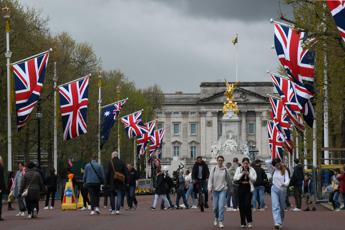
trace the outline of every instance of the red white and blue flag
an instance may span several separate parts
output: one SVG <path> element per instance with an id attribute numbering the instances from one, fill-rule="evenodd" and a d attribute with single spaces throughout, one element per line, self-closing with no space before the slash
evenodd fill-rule
<path id="1" fill-rule="evenodd" d="M 17 62 L 12 67 L 14 75 L 15 83 L 16 112 L 17 114 L 17 128 L 18 130 L 24 126 L 28 120 L 32 111 L 37 103 L 39 99 L 42 90 L 45 77 L 46 69 L 49 57 L 49 50 L 35 57 L 25 60 Z"/>
<path id="2" fill-rule="evenodd" d="M 145 128 L 143 123 L 142 122 L 142 110 L 141 110 L 125 116 L 121 118 L 121 122 L 124 124 L 125 128 L 126 131 L 129 138 L 132 138 L 136 136 L 142 136 L 145 131 Z"/>
<path id="3" fill-rule="evenodd" d="M 267 125 L 268 130 L 269 148 L 270 146 L 271 155 L 271 159 L 274 159 L 278 158 L 282 160 L 283 160 L 284 152 L 284 140 L 282 135 L 280 134 L 275 122 L 271 121 L 269 121 Z"/>
<path id="4" fill-rule="evenodd" d="M 290 119 L 287 114 L 285 108 L 283 104 L 278 98 L 271 97 L 269 98 L 272 108 L 272 110 L 270 114 L 271 118 L 276 124 L 277 127 L 279 131 L 283 136 L 284 137 L 285 145 L 283 146 L 288 152 L 292 154 L 293 148 L 293 142 L 291 138 L 291 123 Z"/>
<path id="5" fill-rule="evenodd" d="M 300 113 L 303 106 L 300 105 L 295 94 L 295 91 L 291 81 L 275 74 L 271 74 L 271 77 L 274 85 L 277 91 L 281 98 L 281 100 L 285 107 L 285 109 L 289 117 L 292 122 L 296 127 L 297 128 L 303 131 L 305 129 L 302 117 Z"/>
<path id="6" fill-rule="evenodd" d="M 289 76 L 294 82 L 298 82 L 302 83 L 304 81 L 314 82 L 314 52 L 311 51 L 303 47 L 303 42 L 306 38 L 306 34 L 303 32 L 299 32 L 287 26 L 278 23 L 274 23 L 274 43 L 277 55 L 280 62 L 287 72 Z"/>
<path id="7" fill-rule="evenodd" d="M 156 123 L 155 121 L 151 121 L 144 124 L 143 135 L 139 136 L 136 140 L 138 153 L 141 155 L 144 155 L 146 151 L 148 145 L 151 139 L 151 136 L 153 136 L 155 128 Z"/>
<path id="8" fill-rule="evenodd" d="M 159 150 L 162 146 L 163 140 L 165 133 L 165 129 L 161 128 L 162 129 L 155 130 L 152 136 L 151 137 L 151 143 L 149 147 L 150 151 L 150 155 L 151 155 L 155 154 L 157 150 Z"/>
<path id="9" fill-rule="evenodd" d="M 77 80 L 58 86 L 58 88 L 60 95 L 60 108 L 62 119 L 63 131 L 64 129 L 63 136 L 64 140 L 73 139 L 83 134 L 87 133 L 87 120 L 88 98 L 88 93 L 89 79 L 90 75 L 89 75 Z"/>
<path id="10" fill-rule="evenodd" d="M 345 0 L 327 0 L 327 3 L 332 15 L 334 19 L 340 34 L 340 35 L 345 43 Z"/>

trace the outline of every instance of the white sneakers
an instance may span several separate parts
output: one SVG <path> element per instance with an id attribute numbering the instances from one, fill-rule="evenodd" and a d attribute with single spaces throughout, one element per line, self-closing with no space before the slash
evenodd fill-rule
<path id="1" fill-rule="evenodd" d="M 98 214 L 100 214 L 100 210 L 99 207 L 95 207 L 95 212 Z"/>
<path id="2" fill-rule="evenodd" d="M 42 209 L 47 210 L 50 208 L 47 206 L 46 206 Z"/>
<path id="3" fill-rule="evenodd" d="M 116 215 L 119 215 L 120 213 L 120 211 L 118 209 L 116 212 Z"/>
<path id="4" fill-rule="evenodd" d="M 220 228 L 224 228 L 224 226 L 223 222 L 219 222 L 218 228 L 219 227 Z"/>
<path id="5" fill-rule="evenodd" d="M 213 224 L 216 228 L 218 226 L 220 228 L 224 228 L 224 226 L 223 222 L 219 221 L 218 223 L 218 220 L 215 218 L 213 222 Z"/>
<path id="6" fill-rule="evenodd" d="M 252 223 L 248 223 L 247 226 L 248 228 L 252 228 L 253 227 Z"/>
<path id="7" fill-rule="evenodd" d="M 96 212 L 95 211 L 91 211 L 90 214 L 91 215 L 96 215 Z"/>
<path id="8" fill-rule="evenodd" d="M 195 205 L 194 205 L 190 208 L 195 209 L 199 208 Z"/>
<path id="9" fill-rule="evenodd" d="M 293 209 L 292 210 L 292 211 L 297 212 L 301 211 L 301 209 L 295 208 Z"/>
<path id="10" fill-rule="evenodd" d="M 112 210 L 110 214 L 113 215 L 117 214 L 116 213 L 116 212 Z"/>
<path id="11" fill-rule="evenodd" d="M 80 211 L 84 211 L 88 209 L 86 207 L 82 207 L 80 210 Z"/>
<path id="12" fill-rule="evenodd" d="M 215 217 L 213 224 L 215 227 L 218 226 L 218 221 Z"/>

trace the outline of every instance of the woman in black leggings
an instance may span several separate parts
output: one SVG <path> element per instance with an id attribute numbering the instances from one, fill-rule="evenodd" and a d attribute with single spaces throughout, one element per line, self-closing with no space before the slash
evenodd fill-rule
<path id="1" fill-rule="evenodd" d="M 241 228 L 245 228 L 246 227 L 251 228 L 252 226 L 252 215 L 251 202 L 252 196 L 253 184 L 256 180 L 257 175 L 256 174 L 255 170 L 251 167 L 250 168 L 250 163 L 248 158 L 243 158 L 242 162 L 242 166 L 241 166 L 237 168 L 234 176 L 234 180 L 239 184 L 238 190 L 239 206 L 241 221 Z"/>

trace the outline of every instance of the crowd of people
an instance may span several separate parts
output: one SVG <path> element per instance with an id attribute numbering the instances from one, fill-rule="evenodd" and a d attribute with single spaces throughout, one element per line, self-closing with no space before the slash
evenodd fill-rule
<path id="1" fill-rule="evenodd" d="M 200 155 L 191 169 L 184 172 L 179 169 L 172 178 L 159 162 L 154 165 L 153 185 L 154 193 L 151 209 L 156 210 L 158 203 L 161 209 L 195 209 L 201 206 L 209 209 L 209 194 L 211 194 L 214 227 L 224 228 L 224 211 L 240 211 L 240 228 L 253 228 L 253 211 L 264 211 L 266 207 L 265 200 L 265 192 L 271 193 L 272 212 L 274 227 L 278 229 L 282 228 L 284 221 L 284 215 L 286 210 L 291 207 L 289 199 L 289 192 L 292 191 L 295 199 L 295 206 L 292 211 L 302 211 L 302 197 L 306 198 L 304 211 L 315 211 L 315 188 L 313 178 L 309 174 L 304 172 L 303 165 L 296 158 L 294 162 L 295 166 L 292 173 L 279 159 L 272 160 L 272 176 L 269 180 L 260 160 L 251 163 L 248 158 L 244 157 L 241 162 L 236 158 L 225 164 L 223 156 L 217 156 L 217 165 L 211 169 Z M 110 202 L 110 207 L 109 211 L 111 215 L 119 215 L 126 197 L 128 210 L 135 210 L 138 204 L 135 193 L 139 174 L 132 164 L 126 165 L 119 157 L 115 150 L 111 155 L 106 171 L 97 161 L 97 156 L 93 156 L 91 160 L 81 169 L 81 176 L 73 178 L 73 185 L 77 185 L 76 196 L 80 193 L 83 198 L 83 206 L 80 210 L 90 210 L 90 215 L 101 215 L 100 202 L 101 191 L 104 197 L 104 207 Z M 39 210 L 39 202 L 44 192 L 46 196 L 44 209 L 49 210 L 54 209 L 56 195 L 58 188 L 58 178 L 54 169 L 50 169 L 48 175 L 44 177 L 39 167 L 30 161 L 26 166 L 23 162 L 18 162 L 18 171 L 9 175 L 8 183 L 5 185 L 3 161 L 0 156 L 0 195 L 6 192 L 8 196 L 8 209 L 13 210 L 12 203 L 16 198 L 18 206 L 18 216 L 25 216 L 25 211 L 29 219 L 37 217 Z M 340 210 L 339 196 L 345 202 L 345 168 L 335 170 L 330 187 L 330 201 L 336 211 Z M 173 190 L 176 194 L 176 199 L 173 203 L 171 195 Z M 1 214 L 2 202 L 0 202 L 0 220 L 3 220 Z M 341 209 L 345 209 L 345 204 Z"/>

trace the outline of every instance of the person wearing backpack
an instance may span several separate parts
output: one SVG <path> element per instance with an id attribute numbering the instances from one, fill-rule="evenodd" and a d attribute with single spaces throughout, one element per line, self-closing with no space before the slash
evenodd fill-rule
<path id="1" fill-rule="evenodd" d="M 85 169 L 84 174 L 83 181 L 85 185 L 88 189 L 90 195 L 91 211 L 90 215 L 93 215 L 100 214 L 99 204 L 100 198 L 100 188 L 102 184 L 104 184 L 105 179 L 103 167 L 99 164 L 97 163 L 97 159 L 98 159 L 97 155 L 94 155 L 89 163 L 85 165 Z"/>
<path id="2" fill-rule="evenodd" d="M 230 179 L 227 170 L 224 166 L 224 157 L 222 156 L 218 156 L 217 159 L 217 164 L 213 170 L 211 170 L 208 182 L 208 191 L 211 191 L 212 197 L 212 203 L 214 215 L 214 223 L 213 221 L 214 226 L 218 226 L 220 228 L 224 228 L 224 217 L 225 201 Z"/>

